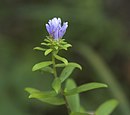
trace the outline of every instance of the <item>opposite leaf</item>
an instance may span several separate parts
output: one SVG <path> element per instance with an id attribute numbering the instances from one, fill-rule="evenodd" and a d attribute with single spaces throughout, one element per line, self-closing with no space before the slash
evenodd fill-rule
<path id="1" fill-rule="evenodd" d="M 55 97 L 52 97 L 48 98 L 39 98 L 37 99 L 43 102 L 53 105 L 61 105 L 65 104 L 65 102 L 63 98 Z"/>
<path id="2" fill-rule="evenodd" d="M 77 63 L 73 62 L 69 62 L 67 66 L 72 66 L 72 67 L 79 68 L 81 71 L 82 69 L 82 67 Z M 59 64 L 56 64 L 55 67 L 65 67 L 66 65 L 63 63 Z"/>
<path id="3" fill-rule="evenodd" d="M 73 71 L 75 67 L 70 66 L 66 66 L 62 71 L 59 78 L 60 78 L 61 82 L 63 82 L 70 76 Z"/>
<path id="4" fill-rule="evenodd" d="M 55 78 L 52 84 L 53 89 L 56 91 L 57 94 L 61 88 L 61 80 L 59 78 Z"/>
<path id="5" fill-rule="evenodd" d="M 100 83 L 86 83 L 88 84 L 84 84 L 78 87 L 71 90 L 67 90 L 65 91 L 65 95 L 72 95 L 83 92 L 95 89 L 100 88 L 105 88 L 108 86 L 106 84 Z"/>
<path id="6" fill-rule="evenodd" d="M 36 50 L 45 51 L 46 49 L 39 47 L 36 47 L 32 49 Z"/>
<path id="7" fill-rule="evenodd" d="M 45 56 L 52 52 L 54 50 L 52 49 L 47 49 L 44 54 Z"/>
<path id="8" fill-rule="evenodd" d="M 39 70 L 41 70 L 41 71 L 53 74 L 54 73 L 52 68 L 48 66 L 46 67 L 45 67 Z"/>
<path id="9" fill-rule="evenodd" d="M 96 110 L 95 115 L 110 115 L 116 107 L 118 105 L 118 101 L 113 99 L 111 100 L 110 100 L 104 103 L 100 106 L 98 106 L 100 107 Z"/>
<path id="10" fill-rule="evenodd" d="M 34 65 L 32 69 L 32 71 L 34 71 L 39 70 L 52 64 L 52 61 L 44 61 L 46 62 L 41 62 Z"/>
<path id="11" fill-rule="evenodd" d="M 29 93 L 30 93 L 29 98 L 46 98 L 53 97 L 57 95 L 55 92 L 56 91 L 48 91 L 44 92 L 46 91 L 42 91 L 32 88 L 28 88 L 24 89 Z"/>
<path id="12" fill-rule="evenodd" d="M 45 102 L 49 104 L 56 105 L 61 105 L 65 104 L 64 99 L 62 98 L 57 97 L 57 95 L 55 91 L 48 91 L 44 92 L 33 88 L 26 88 L 25 90 L 30 93 L 29 98 L 35 98 L 43 102 Z"/>
<path id="13" fill-rule="evenodd" d="M 75 94 L 75 95 L 66 96 L 67 101 L 70 109 L 72 110 L 70 111 L 76 112 L 80 112 L 80 99 L 79 94 Z M 74 80 L 73 79 L 69 79 L 66 81 L 65 88 L 66 90 L 70 90 L 77 87 L 77 86 Z"/>
<path id="14" fill-rule="evenodd" d="M 68 65 L 68 61 L 64 58 L 60 56 L 55 54 L 54 56 L 56 59 L 61 61 L 64 62 L 65 65 Z"/>

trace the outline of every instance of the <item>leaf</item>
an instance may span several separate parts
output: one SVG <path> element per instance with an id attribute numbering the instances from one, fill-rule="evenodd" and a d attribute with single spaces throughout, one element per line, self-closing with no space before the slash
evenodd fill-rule
<path id="1" fill-rule="evenodd" d="M 28 87 L 24 89 L 26 90 L 24 91 L 26 91 L 31 94 L 32 93 L 36 93 L 41 91 L 34 88 L 30 88 Z"/>
<path id="2" fill-rule="evenodd" d="M 73 47 L 72 46 L 71 44 L 67 44 L 63 46 L 67 48 L 69 47 Z"/>
<path id="3" fill-rule="evenodd" d="M 55 78 L 52 84 L 53 89 L 56 91 L 57 94 L 61 88 L 61 82 L 60 78 Z"/>
<path id="4" fill-rule="evenodd" d="M 118 105 L 118 101 L 113 99 L 108 101 L 107 101 L 101 105 L 99 107 L 96 111 L 95 113 L 97 113 L 94 115 L 110 115 L 114 110 L 117 106 Z"/>
<path id="5" fill-rule="evenodd" d="M 54 50 L 52 49 L 47 49 L 44 54 L 45 56 L 52 52 Z"/>
<path id="6" fill-rule="evenodd" d="M 65 104 L 64 99 L 62 98 L 57 97 L 57 93 L 54 91 L 48 91 L 44 92 L 33 88 L 26 88 L 25 90 L 30 93 L 29 98 L 35 98 L 43 102 L 44 102 L 54 105 L 61 105 Z"/>
<path id="7" fill-rule="evenodd" d="M 37 100 L 39 100 L 46 103 L 54 105 L 61 105 L 65 104 L 65 102 L 63 98 L 53 97 L 49 97 L 51 98 L 42 98 L 44 99 L 40 98 Z"/>
<path id="8" fill-rule="evenodd" d="M 106 84 L 98 83 L 86 83 L 88 84 L 84 84 L 78 87 L 71 90 L 67 90 L 65 93 L 65 95 L 72 95 L 83 92 L 95 89 L 100 88 L 105 88 L 108 86 Z"/>
<path id="9" fill-rule="evenodd" d="M 45 51 L 46 49 L 39 47 L 36 47 L 32 49 L 36 50 Z"/>
<path id="10" fill-rule="evenodd" d="M 66 96 L 66 97 L 69 107 L 71 110 L 72 111 L 79 112 L 80 110 L 80 101 L 79 94 L 74 94 L 76 95 Z M 75 80 L 69 79 L 68 79 L 65 86 L 65 90 L 70 90 L 77 87 L 75 82 L 73 81 Z"/>
<path id="11" fill-rule="evenodd" d="M 65 63 L 65 65 L 68 65 L 68 61 L 64 58 L 55 54 L 54 56 L 56 59 L 61 61 Z"/>
<path id="12" fill-rule="evenodd" d="M 52 45 L 49 43 L 47 43 L 43 42 L 42 44 L 41 42 L 41 45 L 50 46 Z"/>
<path id="13" fill-rule="evenodd" d="M 60 75 L 61 82 L 64 82 L 71 74 L 75 68 L 77 68 L 82 69 L 82 68 L 79 64 L 75 63 L 71 62 L 73 63 L 68 63 L 68 64 L 62 71 Z M 59 65 L 57 66 L 63 66 L 63 64 Z"/>
<path id="14" fill-rule="evenodd" d="M 82 71 L 82 67 L 77 63 L 73 62 L 69 62 L 68 65 L 69 66 L 75 67 L 81 69 Z M 56 64 L 55 67 L 63 67 L 67 66 L 63 63 L 61 64 Z"/>
<path id="15" fill-rule="evenodd" d="M 48 66 L 52 64 L 52 61 L 44 61 L 46 62 L 41 62 L 34 65 L 32 69 L 32 71 L 35 71 L 43 68 Z"/>
<path id="16" fill-rule="evenodd" d="M 54 96 L 58 95 L 54 92 L 56 91 L 48 91 L 44 92 L 33 88 L 27 88 L 25 89 L 29 94 L 30 92 L 29 98 L 46 98 Z"/>
<path id="17" fill-rule="evenodd" d="M 48 72 L 48 73 L 52 73 L 53 75 L 53 69 L 50 67 L 48 66 L 43 68 L 42 67 L 41 71 Z"/>
<path id="18" fill-rule="evenodd" d="M 78 63 L 72 62 L 67 65 L 78 68 L 81 70 L 82 70 L 82 68 Z"/>
<path id="19" fill-rule="evenodd" d="M 61 82 L 63 82 L 70 76 L 73 71 L 75 67 L 70 66 L 66 66 L 62 71 L 59 78 L 60 78 Z"/>
<path id="20" fill-rule="evenodd" d="M 69 115 L 90 115 L 86 113 L 74 112 L 73 112 Z"/>

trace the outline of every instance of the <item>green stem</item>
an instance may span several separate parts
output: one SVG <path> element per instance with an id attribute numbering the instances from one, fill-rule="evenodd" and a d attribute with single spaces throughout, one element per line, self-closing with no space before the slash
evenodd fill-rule
<path id="1" fill-rule="evenodd" d="M 52 59 L 53 67 L 54 77 L 57 78 L 57 73 L 55 65 L 56 64 L 55 61 L 54 53 L 52 53 Z"/>
<path id="2" fill-rule="evenodd" d="M 57 75 L 57 71 L 55 66 L 56 64 L 54 55 L 54 51 L 52 54 L 52 58 L 53 68 L 53 73 L 55 78 L 59 77 Z M 67 110 L 68 110 L 68 114 L 70 115 L 71 110 L 70 109 L 65 95 L 64 94 L 62 87 L 61 89 L 61 95 L 63 96 Z"/>

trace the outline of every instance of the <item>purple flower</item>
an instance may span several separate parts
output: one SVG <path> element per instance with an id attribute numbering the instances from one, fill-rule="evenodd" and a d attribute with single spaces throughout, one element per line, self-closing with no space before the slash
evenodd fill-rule
<path id="1" fill-rule="evenodd" d="M 61 23 L 61 19 L 59 18 L 53 18 L 53 19 L 48 21 L 48 24 L 46 24 L 46 28 L 50 36 L 54 38 L 56 40 L 57 40 L 63 37 L 65 33 L 68 26 L 68 22 L 64 22 L 62 26 Z"/>

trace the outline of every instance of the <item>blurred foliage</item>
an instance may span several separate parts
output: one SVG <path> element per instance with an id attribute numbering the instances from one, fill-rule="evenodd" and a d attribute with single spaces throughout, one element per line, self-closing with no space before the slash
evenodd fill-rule
<path id="1" fill-rule="evenodd" d="M 126 67 L 129 67 L 128 62 L 130 55 L 130 40 L 127 39 L 126 30 L 122 22 L 118 19 L 112 18 L 106 13 L 105 4 L 103 0 L 77 0 L 73 1 L 67 0 L 39 0 L 35 1 L 29 0 L 30 1 L 20 0 L 0 0 L 0 15 L 1 13 L 0 22 L 0 63 L 0 115 L 42 115 L 61 114 L 63 115 L 64 107 L 59 107 L 59 110 L 57 107 L 53 108 L 49 105 L 45 105 L 35 100 L 31 101 L 27 99 L 27 94 L 24 90 L 24 88 L 29 86 L 37 88 L 42 90 L 46 90 L 50 88 L 50 84 L 52 81 L 52 77 L 47 74 L 34 73 L 30 71 L 32 67 L 38 60 L 44 60 L 40 53 L 32 51 L 32 49 L 35 45 L 40 43 L 47 34 L 46 30 L 44 26 L 48 19 L 55 17 L 61 17 L 65 21 L 69 21 L 69 28 L 66 33 L 65 37 L 67 41 L 73 44 L 73 50 L 66 54 L 67 58 L 71 60 L 76 60 L 84 66 L 83 73 L 75 72 L 77 83 L 80 84 L 83 82 L 87 82 L 95 80 L 104 81 L 107 75 L 102 76 L 97 75 L 92 66 L 84 59 L 82 55 L 79 55 L 79 51 L 80 51 L 75 43 L 81 41 L 85 44 L 93 48 L 103 59 L 106 63 L 107 68 L 111 69 L 115 75 L 112 75 L 112 79 L 116 79 L 116 81 L 119 85 L 119 90 L 124 90 L 122 95 L 124 95 L 128 104 L 130 100 L 126 98 L 129 93 L 129 78 L 126 77 L 127 73 L 126 72 L 125 64 L 127 64 Z M 93 107 L 94 110 L 97 106 L 110 97 L 113 97 L 113 93 L 107 91 L 101 90 L 94 93 L 90 92 L 86 94 L 81 94 L 82 99 L 82 103 L 88 108 Z M 122 115 L 121 110 L 117 109 L 112 115 Z M 124 115 L 130 115 L 126 109 Z M 121 96 L 115 91 L 114 93 L 118 96 Z M 110 87 L 110 90 L 114 90 L 114 87 Z M 89 102 L 89 106 L 85 105 Z M 84 50 L 83 54 L 87 52 Z M 44 76 L 46 79 L 42 80 Z"/>

